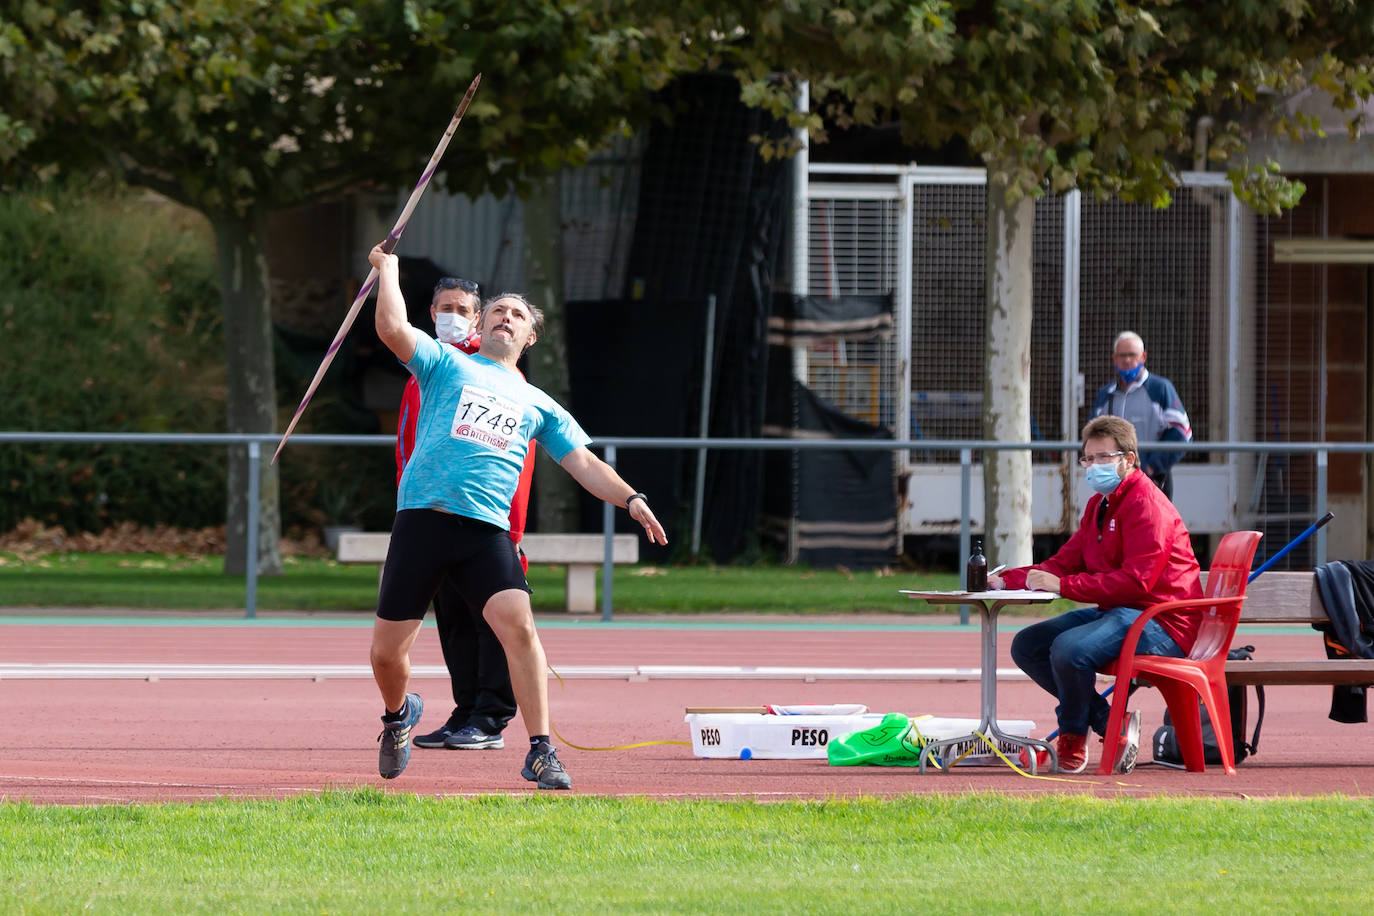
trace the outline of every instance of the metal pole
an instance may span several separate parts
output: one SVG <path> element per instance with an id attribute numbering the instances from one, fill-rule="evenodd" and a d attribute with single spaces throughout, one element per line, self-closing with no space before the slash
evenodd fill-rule
<path id="1" fill-rule="evenodd" d="M 702 440 L 708 438 L 709 430 L 710 402 L 713 361 L 716 297 L 714 293 L 707 296 L 707 311 L 699 429 Z M 693 525 L 691 550 L 693 561 L 697 559 L 700 548 L 700 539 L 703 509 L 707 448 L 698 449 L 694 497 Z"/>
<path id="2" fill-rule="evenodd" d="M 1316 483 L 1317 513 L 1324 516 L 1327 511 L 1327 497 L 1329 456 L 1326 449 L 1319 449 L 1316 453 Z M 1327 561 L 1326 545 L 1327 539 L 1327 533 L 1324 527 L 1316 533 L 1315 561 L 1314 565 L 1324 565 Z"/>
<path id="3" fill-rule="evenodd" d="M 796 298 L 809 295 L 809 228 L 810 208 L 809 185 L 809 131 L 801 126 L 794 133 L 799 148 L 792 159 L 794 172 L 791 218 L 792 239 L 791 292 Z M 800 453 L 793 450 L 790 455 L 792 483 L 787 522 L 785 563 L 794 564 L 799 560 L 798 502 L 797 495 L 800 470 Z M 808 351 L 804 346 L 796 345 L 791 348 L 792 374 L 798 384 L 809 384 Z M 796 111 L 805 114 L 810 110 L 809 81 L 802 81 L 797 88 Z M 794 415 L 797 409 L 795 393 L 791 402 Z"/>
<path id="4" fill-rule="evenodd" d="M 1075 189 L 1065 194 L 1063 204 L 1063 256 L 1064 260 L 1062 286 L 1063 327 L 1061 381 L 1062 400 L 1060 421 L 1062 438 L 1069 439 L 1078 435 L 1077 416 L 1085 400 L 1085 381 L 1080 370 L 1079 340 L 1081 319 L 1080 306 L 1081 220 L 1081 192 Z"/>
<path id="5" fill-rule="evenodd" d="M 964 589 L 968 588 L 966 558 L 971 554 L 971 481 L 972 449 L 963 447 L 960 451 L 961 493 L 960 552 L 959 559 L 960 580 Z M 960 625 L 968 625 L 970 617 L 969 605 L 959 605 Z"/>
<path id="6" fill-rule="evenodd" d="M 247 442 L 248 466 L 248 500 L 245 571 L 246 583 L 245 617 L 251 619 L 256 617 L 256 600 L 258 569 L 258 545 L 260 504 L 260 470 L 261 444 L 256 440 Z"/>
<path id="7" fill-rule="evenodd" d="M 602 621 L 612 621 L 614 542 L 614 508 L 609 502 L 603 502 L 603 535 L 604 541 L 602 579 Z M 612 469 L 616 466 L 616 447 L 608 444 L 605 448 L 605 461 Z"/>
<path id="8" fill-rule="evenodd" d="M 1078 435 L 1078 416 L 1086 401 L 1085 378 L 1081 368 L 1080 338 L 1082 321 L 1081 304 L 1081 227 L 1082 209 L 1081 192 L 1075 188 L 1064 195 L 1063 216 L 1062 342 L 1060 437 L 1069 440 Z M 1062 492 L 1059 526 L 1072 531 L 1075 518 L 1074 505 L 1074 465 L 1066 453 L 1059 461 L 1059 474 Z"/>
<path id="9" fill-rule="evenodd" d="M 1225 435 L 1234 440 L 1239 436 L 1241 406 L 1239 394 L 1245 387 L 1243 372 L 1245 366 L 1240 347 L 1242 314 L 1241 307 L 1241 291 L 1243 262 L 1242 229 L 1244 212 L 1242 204 L 1232 189 L 1228 189 L 1227 223 L 1226 358 L 1229 370 L 1226 374 L 1226 416 Z M 1233 480 L 1238 480 L 1241 472 L 1239 456 L 1232 454 L 1227 459 Z M 1235 519 L 1235 502 L 1233 502 L 1230 518 Z"/>
<path id="10" fill-rule="evenodd" d="M 795 129 L 794 135 L 798 148 L 793 158 L 792 209 L 791 213 L 792 225 L 792 293 L 803 297 L 808 291 L 809 231 L 809 132 L 805 127 Z M 803 81 L 797 88 L 795 111 L 804 114 L 810 110 L 809 81 Z"/>
<path id="11" fill-rule="evenodd" d="M 913 330 L 914 274 L 914 212 L 916 201 L 913 168 L 902 173 L 899 188 L 899 203 L 900 207 L 898 264 L 896 297 L 898 392 L 893 426 L 897 440 L 911 439 Z M 903 492 L 910 492 L 911 454 L 907 449 L 896 452 L 894 487 L 900 483 Z M 899 554 L 903 545 L 907 515 L 899 510 L 897 529 L 897 545 Z"/>

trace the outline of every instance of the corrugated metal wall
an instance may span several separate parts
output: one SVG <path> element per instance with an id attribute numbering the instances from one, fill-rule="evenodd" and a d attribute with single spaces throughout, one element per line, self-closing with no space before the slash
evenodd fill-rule
<path id="1" fill-rule="evenodd" d="M 618 139 L 593 156 L 586 166 L 564 170 L 561 178 L 565 300 L 593 300 L 619 297 L 623 292 L 627 256 L 635 225 L 643 141 L 636 137 Z M 526 289 L 523 253 L 523 204 L 516 194 L 497 197 L 488 193 L 476 199 L 431 191 L 423 198 L 406 229 L 399 252 L 409 257 L 427 257 L 449 272 L 478 281 L 488 293 Z M 409 191 L 385 199 L 395 213 L 401 210 Z M 365 263 L 366 246 L 361 251 L 361 263 Z"/>

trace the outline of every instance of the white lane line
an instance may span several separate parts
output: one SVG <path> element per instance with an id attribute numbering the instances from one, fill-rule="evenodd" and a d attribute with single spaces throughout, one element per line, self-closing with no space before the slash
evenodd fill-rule
<path id="1" fill-rule="evenodd" d="M 212 790 L 218 791 L 251 789 L 255 791 L 307 792 L 320 792 L 325 790 L 318 786 L 261 786 L 256 784 L 224 783 L 204 783 L 152 780 L 116 779 L 85 777 L 64 777 L 0 774 L 0 782 L 19 782 L 49 785 L 67 785 L 74 784 L 113 787 L 143 787 Z"/>
<path id="2" fill-rule="evenodd" d="M 979 668 L 941 667 L 913 668 L 877 668 L 796 666 L 615 665 L 572 665 L 556 667 L 557 675 L 565 679 L 605 679 L 639 681 L 655 679 L 693 679 L 860 680 L 979 681 Z M 39 679 L 263 679 L 372 679 L 373 673 L 369 665 L 164 664 L 154 663 L 0 663 L 0 680 Z M 412 667 L 412 676 L 420 678 L 445 678 L 449 675 L 443 666 L 421 665 Z M 1026 675 L 1017 668 L 997 668 L 997 680 L 1026 680 Z"/>

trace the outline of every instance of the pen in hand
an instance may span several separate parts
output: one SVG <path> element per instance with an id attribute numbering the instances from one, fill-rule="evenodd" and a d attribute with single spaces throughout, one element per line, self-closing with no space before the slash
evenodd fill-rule
<path id="1" fill-rule="evenodd" d="M 999 574 L 1007 568 L 1007 564 L 1003 564 L 998 566 L 989 572 L 990 576 Z"/>

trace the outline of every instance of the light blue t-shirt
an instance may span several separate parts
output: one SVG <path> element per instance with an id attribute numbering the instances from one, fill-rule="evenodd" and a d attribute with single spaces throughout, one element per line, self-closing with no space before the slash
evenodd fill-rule
<path id="1" fill-rule="evenodd" d="M 546 394 L 525 381 L 519 373 L 479 355 L 466 355 L 454 347 L 442 346 L 426 334 L 418 332 L 416 350 L 406 367 L 416 378 L 422 394 L 414 448 L 398 487 L 397 510 L 424 508 L 445 510 L 508 530 L 511 503 L 531 440 L 538 441 L 556 461 L 591 441 L 570 414 Z"/>

